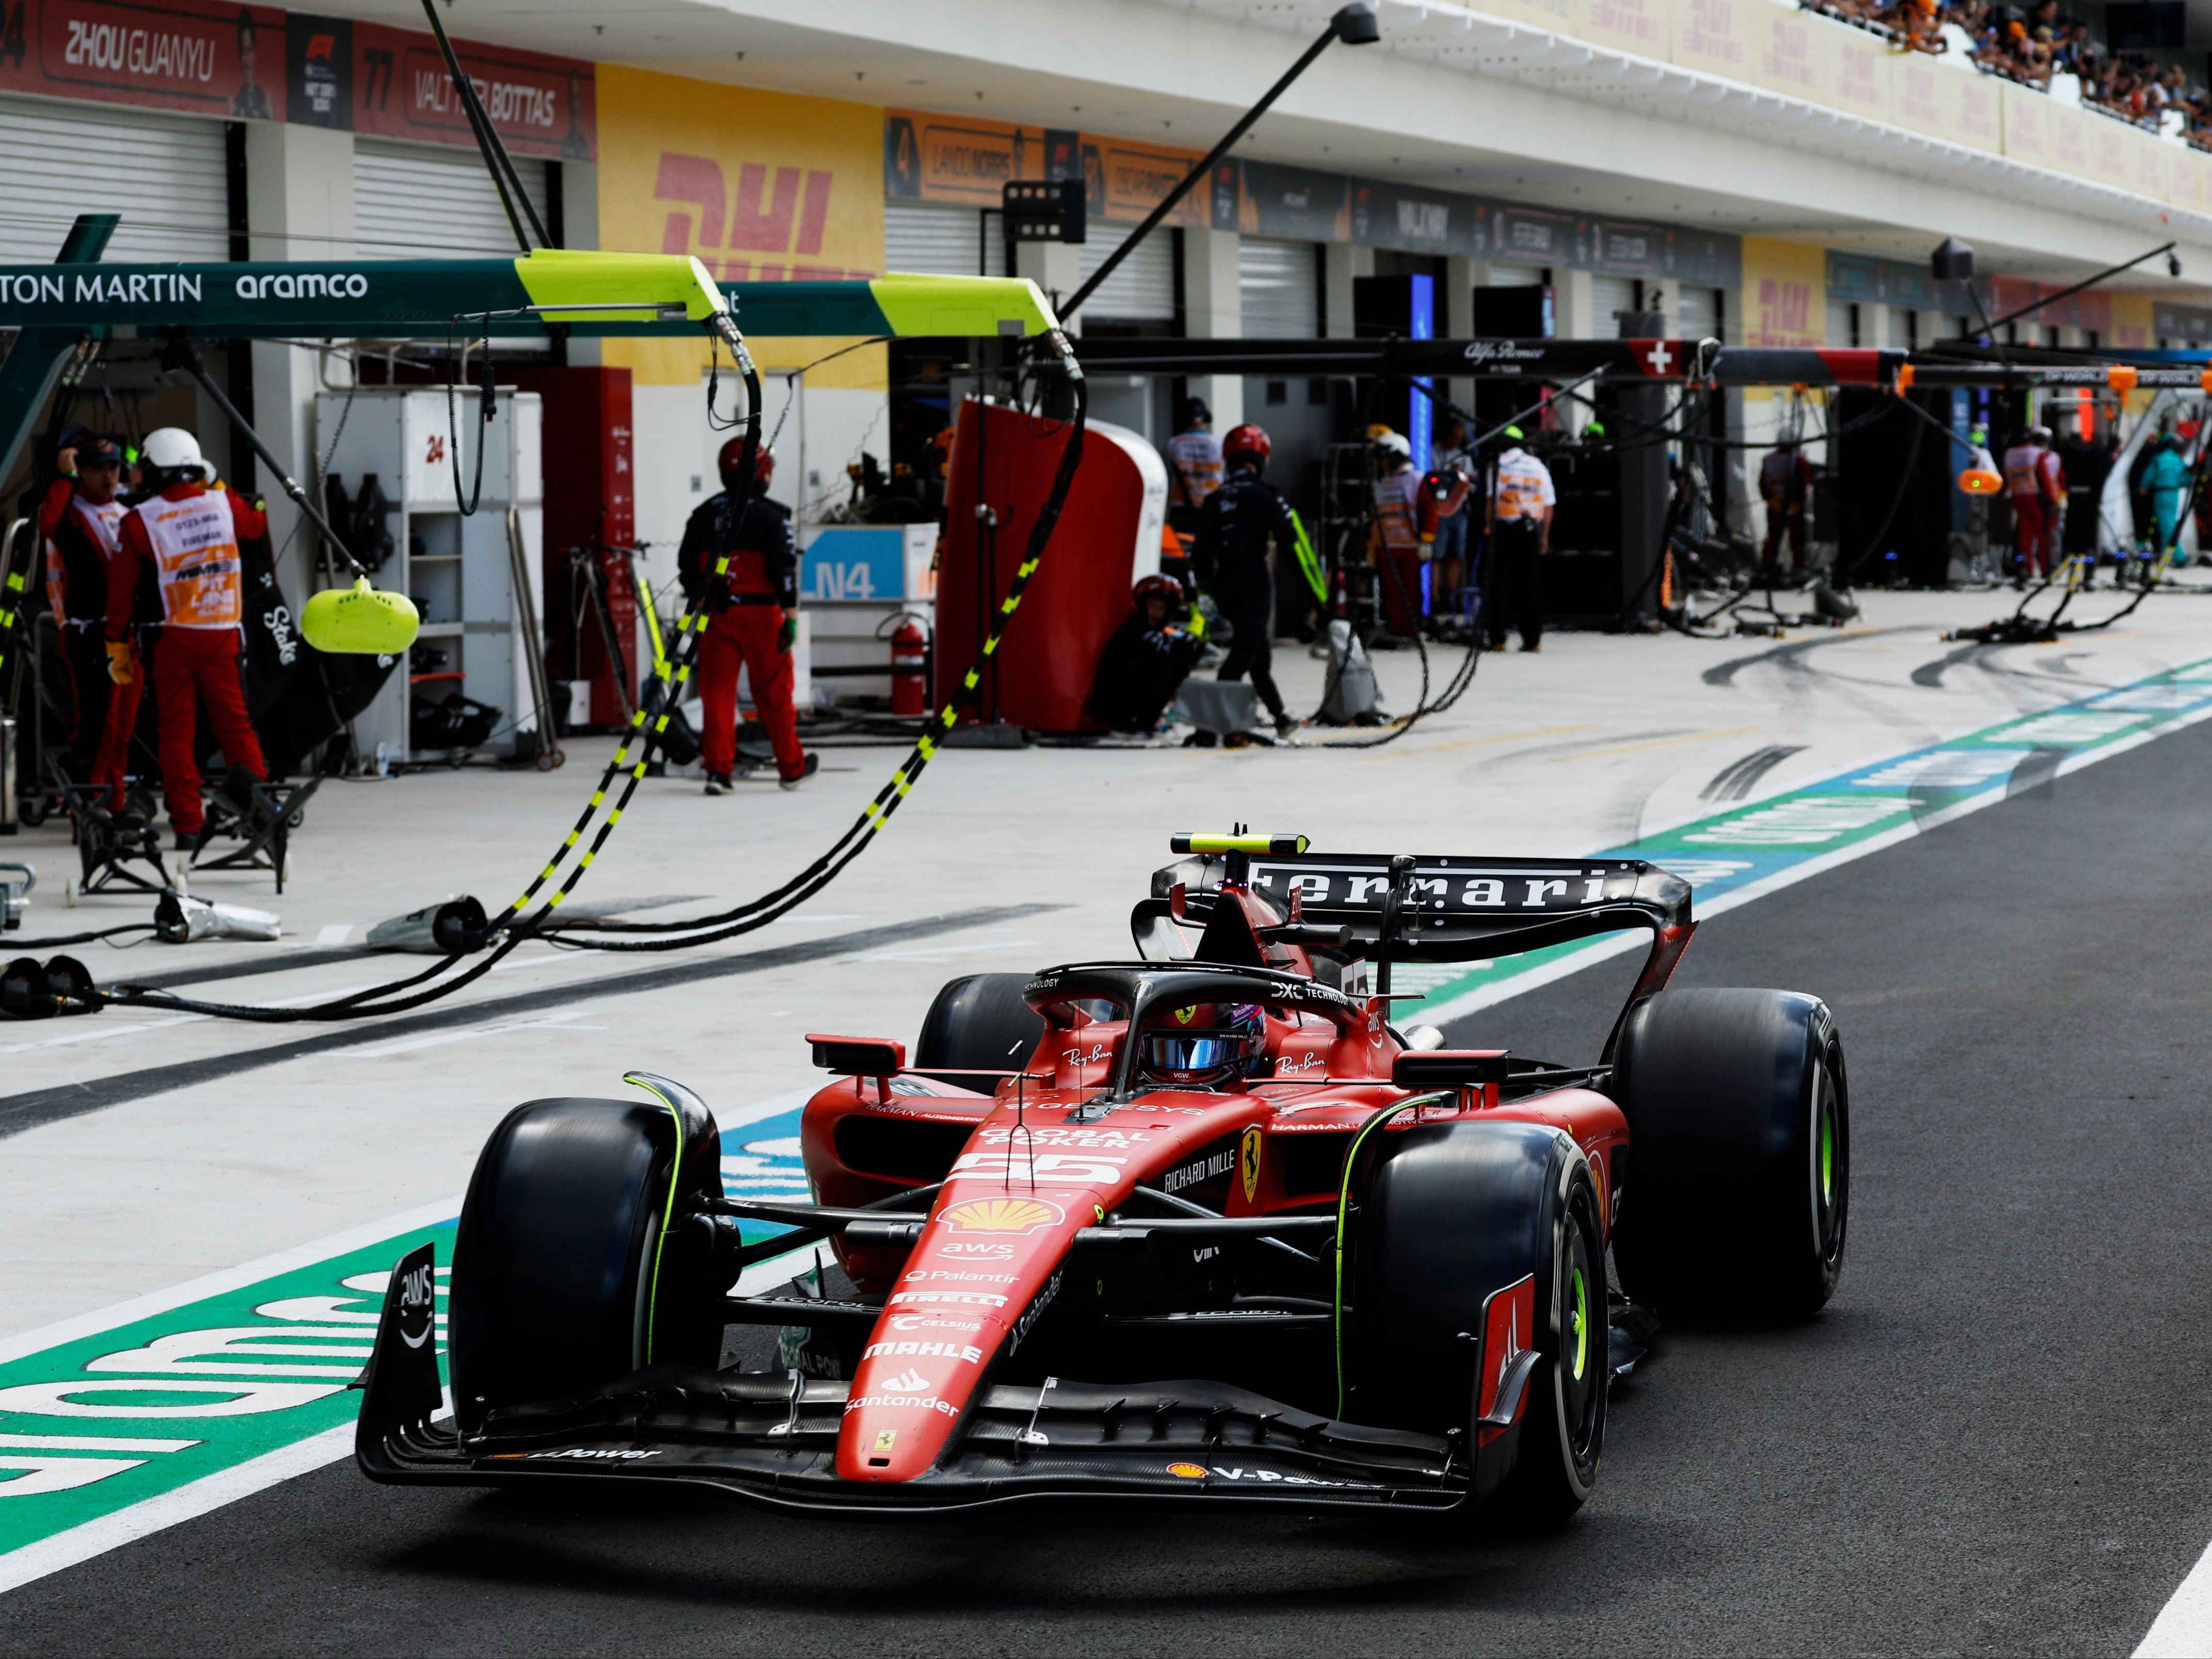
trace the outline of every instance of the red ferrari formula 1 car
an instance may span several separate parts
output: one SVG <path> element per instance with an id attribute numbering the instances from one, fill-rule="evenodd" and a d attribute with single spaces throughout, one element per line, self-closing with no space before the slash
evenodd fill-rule
<path id="1" fill-rule="evenodd" d="M 394 1273 L 365 1384 L 357 1461 L 380 1482 L 489 1484 L 585 1478 L 704 1483 L 771 1507 L 854 1514 L 951 1512 L 1018 1498 L 1087 1497 L 1451 1512 L 1493 1503 L 1538 1521 L 1573 1512 L 1597 1480 L 1612 1376 L 1638 1357 L 1658 1313 L 1693 1307 L 1757 1317 L 1802 1317 L 1828 1299 L 1844 1252 L 1849 1163 L 1844 1065 L 1829 1010 L 1798 993 L 1663 988 L 1692 931 L 1687 884 L 1644 862 L 1318 854 L 1296 836 L 1182 836 L 1133 918 L 1139 957 L 955 981 L 938 995 L 913 1056 L 885 1037 L 811 1037 L 831 1081 L 805 1107 L 801 1141 L 814 1203 L 728 1200 L 714 1118 L 689 1089 L 639 1073 L 640 1100 L 543 1099 L 516 1108 L 482 1152 L 459 1225 L 450 1299 L 451 1422 L 443 1419 L 426 1245 Z M 1493 1050 L 1446 1050 L 1392 1023 L 1391 964 L 1496 957 L 1632 927 L 1650 931 L 1650 956 L 1595 1065 L 1565 1067 Z M 854 1287 L 839 1297 L 731 1293 L 745 1267 L 827 1239 Z M 781 1372 L 719 1369 L 730 1325 L 785 1327 Z M 1607 1294 L 1607 1249 L 1626 1296 Z"/>

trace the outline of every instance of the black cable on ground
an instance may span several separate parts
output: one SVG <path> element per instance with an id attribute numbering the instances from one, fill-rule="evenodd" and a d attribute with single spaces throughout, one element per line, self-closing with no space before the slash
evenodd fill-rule
<path id="1" fill-rule="evenodd" d="M 883 787 L 836 842 L 787 882 L 769 893 L 715 915 L 656 922 L 582 922 L 537 928 L 542 934 L 656 935 L 653 941 L 557 938 L 555 942 L 613 951 L 665 950 L 721 940 L 766 925 L 826 885 L 878 835 L 939 749 L 939 734 L 957 724 L 960 706 L 977 695 L 984 669 L 994 657 L 1041 561 L 1069 493 L 1082 452 L 1088 407 L 1088 386 L 1076 369 L 1070 378 L 1075 402 L 1070 432 L 1050 490 L 1031 529 L 1025 555 L 995 616 L 992 629 L 963 680 L 962 692 L 936 716 L 937 732 L 925 732 Z"/>
<path id="2" fill-rule="evenodd" d="M 627 805 L 667 724 L 676 696 L 687 678 L 705 622 L 703 595 L 680 623 L 677 670 L 663 703 L 641 708 L 585 813 L 544 870 L 488 929 L 500 942 L 464 972 L 394 1001 L 381 1000 L 447 972 L 463 958 L 449 955 L 417 975 L 310 1007 L 283 1009 L 202 1002 L 141 987 L 119 986 L 108 1000 L 268 1023 L 370 1017 L 405 1012 L 471 984 L 531 937 L 573 948 L 634 951 L 675 950 L 724 940 L 765 927 L 828 886 L 879 834 L 940 745 L 935 734 L 925 734 L 850 828 L 804 870 L 769 893 L 717 915 L 659 923 L 552 922 L 551 915 L 590 866 Z M 1052 488 L 1033 527 L 1027 554 L 958 696 L 936 718 L 939 731 L 952 727 L 1001 641 L 1061 514 L 1079 462 L 1087 415 L 1088 387 L 1064 341 L 1053 339 L 1075 398 L 1070 434 Z M 631 738 L 638 741 L 638 759 L 609 816 L 560 887 L 529 916 L 519 915 L 576 847 L 615 775 L 625 767 Z M 740 476 L 750 476 L 759 439 L 760 388 L 749 359 L 742 362 L 748 387 L 747 443 Z M 650 939 L 601 939 L 596 935 L 632 933 L 660 935 Z"/>
<path id="3" fill-rule="evenodd" d="M 0 934 L 0 951 L 56 948 L 100 941 L 133 932 L 152 933 L 157 924 L 149 921 L 124 924 L 104 929 L 48 939 L 19 939 Z"/>

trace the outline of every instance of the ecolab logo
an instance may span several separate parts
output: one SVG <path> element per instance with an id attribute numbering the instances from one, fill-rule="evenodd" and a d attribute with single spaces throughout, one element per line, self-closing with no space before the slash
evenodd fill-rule
<path id="1" fill-rule="evenodd" d="M 367 276 L 358 273 L 317 273 L 241 275 L 234 281 L 237 295 L 246 300 L 328 298 L 362 298 L 369 292 Z"/>

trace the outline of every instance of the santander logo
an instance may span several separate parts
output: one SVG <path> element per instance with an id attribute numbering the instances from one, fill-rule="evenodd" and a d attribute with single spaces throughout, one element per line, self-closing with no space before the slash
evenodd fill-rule
<path id="1" fill-rule="evenodd" d="M 911 1366 L 903 1374 L 877 1385 L 885 1393 L 920 1394 L 930 1391 L 933 1386 L 930 1380 Z"/>

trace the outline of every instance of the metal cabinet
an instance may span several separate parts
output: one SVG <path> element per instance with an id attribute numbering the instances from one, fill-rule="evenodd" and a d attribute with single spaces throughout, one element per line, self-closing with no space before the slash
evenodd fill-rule
<path id="1" fill-rule="evenodd" d="M 317 452 L 329 451 L 328 471 L 356 501 L 372 477 L 392 509 L 384 524 L 393 550 L 374 573 L 377 585 L 409 593 L 422 615 L 421 635 L 404 672 L 396 673 L 355 725 L 362 754 L 397 763 L 443 758 L 448 750 L 416 749 L 410 740 L 410 709 L 416 696 L 441 702 L 458 693 L 502 711 L 489 750 L 508 756 L 537 742 L 526 651 L 543 652 L 543 637 L 525 638 L 507 527 L 508 509 L 519 514 L 529 592 L 542 592 L 542 403 L 538 393 L 500 388 L 493 422 L 483 423 L 476 391 L 456 392 L 450 404 L 442 389 L 398 386 L 319 393 L 316 404 Z M 474 514 L 464 515 L 459 506 L 475 492 L 480 436 L 482 483 Z M 455 484 L 455 447 L 459 447 L 459 495 Z"/>

